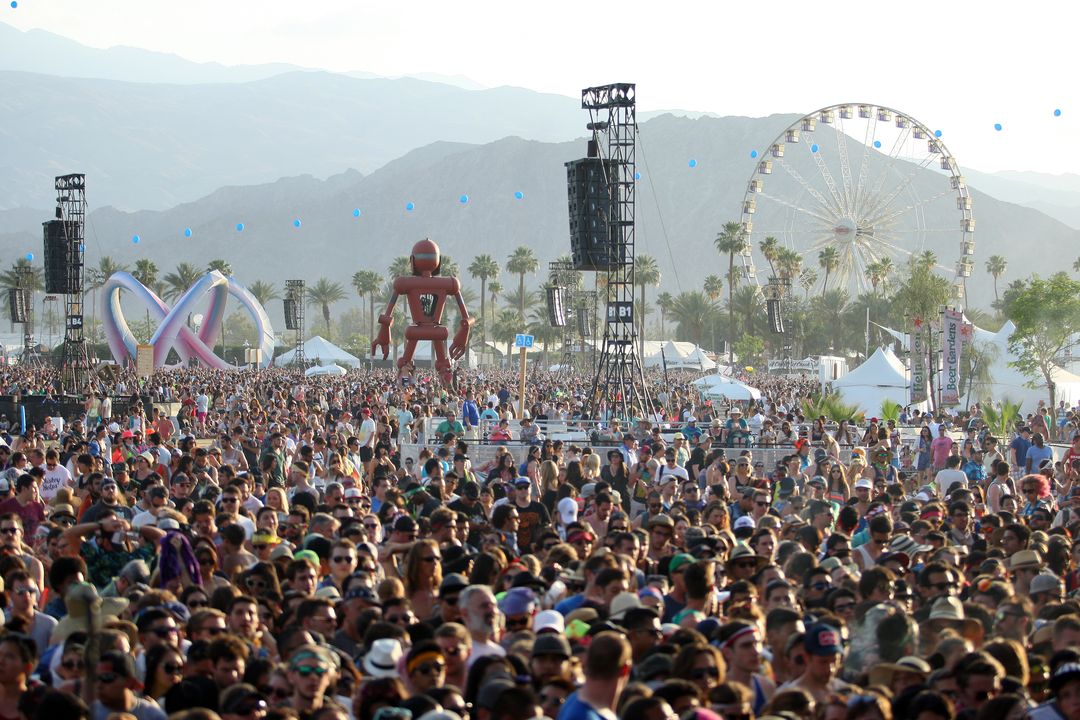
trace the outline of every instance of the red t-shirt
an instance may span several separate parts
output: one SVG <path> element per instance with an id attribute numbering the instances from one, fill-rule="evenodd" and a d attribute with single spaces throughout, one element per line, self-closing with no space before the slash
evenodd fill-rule
<path id="1" fill-rule="evenodd" d="M 24 540 L 29 543 L 36 531 L 39 524 L 45 520 L 44 503 L 40 501 L 30 503 L 23 505 L 15 496 L 0 503 L 0 514 L 9 513 L 17 514 L 22 519 Z"/>

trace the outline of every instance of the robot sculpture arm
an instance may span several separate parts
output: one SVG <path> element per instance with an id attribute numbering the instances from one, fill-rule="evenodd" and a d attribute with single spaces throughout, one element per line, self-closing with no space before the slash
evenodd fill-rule
<path id="1" fill-rule="evenodd" d="M 379 316 L 378 321 L 380 328 L 375 338 L 372 343 L 372 357 L 380 349 L 384 360 L 388 357 L 391 338 L 390 330 L 394 320 L 393 311 L 399 296 L 395 288 L 394 292 L 391 296 L 386 309 L 384 313 Z"/>
<path id="2" fill-rule="evenodd" d="M 458 329 L 454 336 L 449 352 L 451 358 L 457 360 L 464 356 L 468 348 L 470 329 L 475 322 L 475 318 L 470 317 L 462 296 L 459 283 L 455 281 L 454 297 L 457 303 L 460 317 L 460 321 Z"/>

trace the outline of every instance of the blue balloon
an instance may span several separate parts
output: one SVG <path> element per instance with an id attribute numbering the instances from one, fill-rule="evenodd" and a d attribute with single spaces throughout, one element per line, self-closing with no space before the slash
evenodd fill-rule
<path id="1" fill-rule="evenodd" d="M 881 143 L 879 140 L 875 140 L 873 144 L 875 148 L 880 148 L 882 144 Z"/>
<path id="2" fill-rule="evenodd" d="M 810 149 L 812 153 L 817 153 L 820 147 L 816 144 L 812 144 Z"/>
<path id="3" fill-rule="evenodd" d="M 640 180 L 641 178 L 641 176 L 639 172 L 635 172 L 635 180 Z"/>
<path id="4" fill-rule="evenodd" d="M 697 164 L 697 163 L 696 159 L 690 159 L 688 164 L 690 168 L 695 168 Z"/>
<path id="5" fill-rule="evenodd" d="M 244 229 L 244 223 L 237 223 L 236 227 L 236 231 L 241 233 Z"/>
<path id="6" fill-rule="evenodd" d="M 85 245 L 84 243 L 80 243 L 79 248 L 79 252 L 85 252 Z"/>
<path id="7" fill-rule="evenodd" d="M 359 208 L 355 208 L 352 213 L 354 217 L 358 217 L 357 218 L 361 216 L 361 212 Z"/>
<path id="8" fill-rule="evenodd" d="M 406 205 L 406 210 L 410 212 L 414 210 L 415 206 L 413 202 L 409 201 Z"/>
<path id="9" fill-rule="evenodd" d="M 1063 112 L 1059 109 L 1055 109 L 1053 114 L 1054 114 L 1055 117 L 1060 117 L 1062 113 Z"/>
<path id="10" fill-rule="evenodd" d="M 192 237 L 192 230 L 189 228 L 185 228 L 183 233 L 185 237 L 189 238 Z"/>
<path id="11" fill-rule="evenodd" d="M 943 134 L 941 130 L 935 130 L 934 135 L 938 138 L 942 137 L 942 133 Z"/>
<path id="12" fill-rule="evenodd" d="M 469 196 L 466 194 L 462 194 L 459 199 L 460 204 L 467 204 L 469 201 Z"/>
<path id="13" fill-rule="evenodd" d="M 1001 131 L 1002 129 L 1002 124 L 1000 123 L 995 123 L 993 128 L 997 131 Z"/>
<path id="14" fill-rule="evenodd" d="M 10 4 L 11 8 L 13 9 L 17 8 L 18 5 L 17 0 L 12 0 Z"/>
<path id="15" fill-rule="evenodd" d="M 34 259 L 34 254 L 32 253 L 27 253 L 25 257 L 25 258 L 28 262 L 32 262 Z"/>
<path id="16" fill-rule="evenodd" d="M 515 194 L 515 199 L 519 200 L 523 199 L 524 195 L 522 191 L 516 191 Z"/>
<path id="17" fill-rule="evenodd" d="M 752 158 L 756 158 L 758 157 L 758 153 L 756 150 L 752 150 L 750 153 L 750 157 Z"/>
<path id="18" fill-rule="evenodd" d="M 139 235 L 134 235 L 132 238 L 132 243 L 134 244 L 138 244 L 142 241 Z"/>
<path id="19" fill-rule="evenodd" d="M 301 227 L 302 223 L 301 219 L 297 218 L 293 222 L 294 227 L 299 228 Z"/>

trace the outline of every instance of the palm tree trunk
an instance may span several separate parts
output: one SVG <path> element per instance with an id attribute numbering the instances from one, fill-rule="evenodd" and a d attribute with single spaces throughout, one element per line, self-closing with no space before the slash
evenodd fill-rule
<path id="1" fill-rule="evenodd" d="M 729 251 L 729 271 L 728 276 L 729 284 L 729 336 L 728 340 L 729 360 L 729 365 L 734 365 L 733 349 L 734 321 L 734 309 L 732 301 L 733 297 L 734 277 L 734 253 Z"/>
<path id="2" fill-rule="evenodd" d="M 523 319 L 525 315 L 524 310 L 525 303 L 524 288 L 524 272 L 519 274 L 519 313 Z"/>
<path id="3" fill-rule="evenodd" d="M 482 325 L 481 340 L 482 342 L 486 341 L 488 334 L 485 311 L 486 307 L 486 276 L 481 276 L 481 301 L 480 316 L 482 320 Z"/>
<path id="4" fill-rule="evenodd" d="M 641 284 L 641 313 L 639 347 L 640 357 L 644 359 L 645 353 L 645 285 Z"/>
<path id="5" fill-rule="evenodd" d="M 827 290 L 827 285 L 829 277 L 829 270 L 827 266 L 823 282 L 822 299 L 825 295 Z"/>
<path id="6" fill-rule="evenodd" d="M 328 304 L 324 303 L 322 306 L 322 312 L 324 319 L 327 338 L 329 340 L 331 339 L 330 326 L 330 313 Z"/>

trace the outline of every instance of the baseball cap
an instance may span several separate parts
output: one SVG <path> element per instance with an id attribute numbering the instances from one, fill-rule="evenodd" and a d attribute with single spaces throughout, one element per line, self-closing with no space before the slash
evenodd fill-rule
<path id="1" fill-rule="evenodd" d="M 530 613 L 534 608 L 536 604 L 536 595 L 531 589 L 523 587 L 518 587 L 508 590 L 498 604 L 500 611 L 507 615 L 519 615 Z"/>
<path id="2" fill-rule="evenodd" d="M 831 625 L 824 623 L 814 623 L 806 629 L 804 644 L 805 649 L 812 655 L 820 656 L 835 655 L 840 655 L 844 653 L 841 635 L 838 629 Z"/>
<path id="3" fill-rule="evenodd" d="M 534 642 L 532 650 L 532 657 L 547 655 L 553 655 L 568 659 L 573 656 L 570 645 L 566 637 L 560 634 L 546 633 L 537 637 Z"/>
<path id="4" fill-rule="evenodd" d="M 681 553 L 674 556 L 669 563 L 668 567 L 669 573 L 673 573 L 686 565 L 692 564 L 697 561 L 694 556 L 687 553 Z"/>
<path id="5" fill-rule="evenodd" d="M 545 610 L 537 614 L 533 620 L 533 631 L 539 635 L 545 631 L 552 631 L 561 635 L 565 629 L 565 620 L 562 614 L 554 610 Z"/>
<path id="6" fill-rule="evenodd" d="M 855 489 L 873 489 L 873 484 L 871 480 L 867 478 L 860 478 L 855 484 Z"/>
<path id="7" fill-rule="evenodd" d="M 557 510 L 561 519 L 564 524 L 569 524 L 577 520 L 579 510 L 577 502 L 573 498 L 565 497 L 560 500 L 557 506 Z"/>

